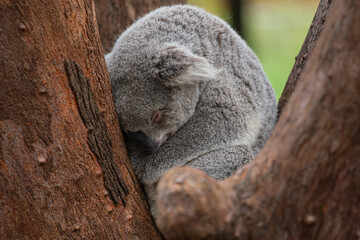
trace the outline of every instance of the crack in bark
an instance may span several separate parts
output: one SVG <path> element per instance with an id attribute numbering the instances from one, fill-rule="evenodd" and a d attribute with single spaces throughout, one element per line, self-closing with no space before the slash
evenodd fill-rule
<path id="1" fill-rule="evenodd" d="M 120 174 L 120 171 L 113 157 L 112 144 L 104 118 L 100 111 L 100 110 L 96 103 L 89 80 L 85 76 L 81 67 L 74 62 L 68 61 L 64 63 L 66 71 L 71 87 L 74 92 L 80 115 L 83 121 L 85 126 L 88 130 L 88 143 L 91 150 L 95 155 L 103 171 L 104 177 L 104 185 L 112 201 L 117 205 L 119 202 L 119 197 L 124 207 L 126 205 L 125 196 L 130 192 Z"/>

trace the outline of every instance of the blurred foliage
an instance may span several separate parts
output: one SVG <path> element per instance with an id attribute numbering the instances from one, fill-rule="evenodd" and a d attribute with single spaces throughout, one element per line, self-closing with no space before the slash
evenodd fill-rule
<path id="1" fill-rule="evenodd" d="M 198 6 L 213 14 L 218 16 L 226 21 L 230 23 L 231 19 L 231 11 L 229 11 L 229 7 L 230 7 L 225 1 L 219 0 L 187 0 L 187 3 L 193 5 Z"/>
<path id="2" fill-rule="evenodd" d="M 283 89 L 295 60 L 295 58 L 299 51 L 304 40 L 319 3 L 319 0 L 296 1 L 292 0 L 246 0 L 242 11 L 244 31 L 244 37 L 249 45 L 255 52 L 259 58 L 269 79 L 275 90 L 277 97 L 279 98 Z M 187 0 L 189 4 L 199 6 L 231 23 L 230 9 L 231 5 L 228 0 Z"/>

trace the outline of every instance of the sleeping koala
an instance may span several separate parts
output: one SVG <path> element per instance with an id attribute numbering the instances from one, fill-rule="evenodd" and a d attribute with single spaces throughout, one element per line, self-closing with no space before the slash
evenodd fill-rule
<path id="1" fill-rule="evenodd" d="M 275 94 L 264 73 L 256 56 L 246 44 L 224 21 L 198 8 L 184 5 L 159 8 L 137 21 L 120 36 L 111 52 L 106 57 L 117 112 L 124 134 L 125 140 L 135 172 L 145 189 L 153 215 L 157 212 L 154 204 L 157 183 L 163 174 L 172 167 L 185 165 L 201 169 L 216 179 L 224 179 L 253 158 L 261 149 L 274 127 L 277 115 L 277 106 Z"/>

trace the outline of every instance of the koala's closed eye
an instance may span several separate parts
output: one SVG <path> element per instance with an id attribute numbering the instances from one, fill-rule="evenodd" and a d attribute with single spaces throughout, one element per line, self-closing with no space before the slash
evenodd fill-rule
<path id="1" fill-rule="evenodd" d="M 152 115 L 151 122 L 152 124 L 156 124 L 159 123 L 160 119 L 161 121 L 162 116 L 162 113 L 159 109 L 158 112 L 157 110 L 153 116 Z"/>

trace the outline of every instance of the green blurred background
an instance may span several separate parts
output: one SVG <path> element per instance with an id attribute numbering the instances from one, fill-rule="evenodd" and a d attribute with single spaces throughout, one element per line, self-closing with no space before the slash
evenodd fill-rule
<path id="1" fill-rule="evenodd" d="M 234 7 L 234 0 L 186 0 L 190 4 L 199 6 L 227 21 L 230 25 L 234 25 L 236 11 L 239 11 L 241 26 L 240 31 L 242 36 L 258 56 L 270 81 L 274 88 L 278 99 L 280 97 L 285 84 L 298 53 L 304 40 L 313 18 L 320 0 L 245 0 L 241 1 L 241 6 Z"/>

